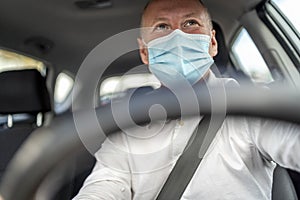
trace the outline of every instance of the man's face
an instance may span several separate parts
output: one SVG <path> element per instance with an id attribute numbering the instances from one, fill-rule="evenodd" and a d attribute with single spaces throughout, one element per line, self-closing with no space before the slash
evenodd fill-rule
<path id="1" fill-rule="evenodd" d="M 155 0 L 150 3 L 148 7 L 145 11 L 143 17 L 142 23 L 142 27 L 147 27 L 142 33 L 143 40 L 147 43 L 152 40 L 170 34 L 173 30 L 179 29 L 185 33 L 196 34 L 205 34 L 211 36 L 210 52 L 209 52 L 212 57 L 216 55 L 217 51 L 217 44 L 215 38 L 215 31 L 211 27 L 205 10 L 198 0 Z M 145 64 L 148 64 L 148 52 L 142 40 L 138 39 L 139 44 L 140 48 L 140 54 L 142 59 Z"/>

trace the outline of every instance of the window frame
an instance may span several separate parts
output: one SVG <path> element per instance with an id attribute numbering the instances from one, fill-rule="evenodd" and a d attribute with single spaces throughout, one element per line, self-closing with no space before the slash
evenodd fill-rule
<path id="1" fill-rule="evenodd" d="M 292 24 L 285 16 L 281 11 L 276 4 L 271 2 L 271 0 L 269 0 L 264 3 L 257 6 L 256 10 L 260 18 L 273 34 L 284 49 L 299 72 L 300 72 L 300 36 L 298 32 Z"/>
<path id="2" fill-rule="evenodd" d="M 230 38 L 229 50 L 234 41 L 238 31 L 241 26 L 245 28 L 248 32 L 267 64 L 267 65 L 271 72 L 273 77 L 276 82 L 298 87 L 300 80 L 300 75 L 299 70 L 292 60 L 283 46 L 281 42 L 277 39 L 277 35 L 269 28 L 261 18 L 261 17 L 258 11 L 259 8 L 262 8 L 267 1 L 266 0 L 252 9 L 240 16 L 236 29 L 232 34 Z M 229 56 L 234 66 L 234 60 L 232 55 Z"/>

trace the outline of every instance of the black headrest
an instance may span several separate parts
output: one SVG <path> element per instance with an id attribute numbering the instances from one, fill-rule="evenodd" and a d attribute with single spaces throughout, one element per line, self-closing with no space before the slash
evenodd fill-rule
<path id="1" fill-rule="evenodd" d="M 218 54 L 214 57 L 215 63 L 218 67 L 219 71 L 222 73 L 226 70 L 226 66 L 229 61 L 229 54 L 228 50 L 226 46 L 224 35 L 222 30 L 220 26 L 215 22 L 213 22 L 213 27 L 216 32 L 216 39 L 218 43 Z"/>
<path id="2" fill-rule="evenodd" d="M 33 69 L 27 69 L 29 70 L 24 70 L 8 71 L 0 73 L 0 113 L 3 114 L 29 113 L 35 114 L 41 112 L 47 112 L 51 110 L 51 106 L 49 94 L 46 85 L 46 78 L 41 75 L 37 70 Z"/>

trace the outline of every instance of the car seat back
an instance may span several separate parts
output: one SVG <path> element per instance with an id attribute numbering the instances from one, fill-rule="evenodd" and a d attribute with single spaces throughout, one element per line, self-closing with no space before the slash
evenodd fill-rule
<path id="1" fill-rule="evenodd" d="M 31 132 L 42 125 L 44 120 L 44 114 L 51 110 L 51 104 L 49 94 L 46 85 L 46 78 L 42 76 L 40 72 L 34 69 L 24 70 L 8 71 L 0 73 L 0 153 L 0 181 L 7 165 L 14 154 Z"/>
<path id="2" fill-rule="evenodd" d="M 279 166 L 278 165 L 275 169 L 273 176 L 272 196 L 272 200 L 298 200 L 296 192 L 292 181 L 286 169 L 283 168 Z"/>

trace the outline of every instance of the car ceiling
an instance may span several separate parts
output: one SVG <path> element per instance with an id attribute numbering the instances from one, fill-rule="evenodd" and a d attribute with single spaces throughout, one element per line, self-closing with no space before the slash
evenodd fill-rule
<path id="1" fill-rule="evenodd" d="M 0 46 L 3 48 L 12 49 L 41 59 L 50 63 L 59 71 L 65 69 L 75 74 L 78 68 L 87 54 L 98 44 L 102 41 L 113 35 L 132 28 L 138 28 L 140 16 L 142 10 L 148 0 L 111 0 L 112 6 L 105 8 L 91 8 L 83 9 L 78 7 L 74 0 L 0 0 L 0 24 L 1 28 L 0 35 Z M 216 0 L 203 0 L 212 14 L 213 20 L 220 24 L 222 28 L 228 43 L 234 32 L 239 26 L 238 19 L 246 12 L 254 8 L 262 0 L 230 0 L 226 1 Z M 86 0 L 91 2 L 108 3 L 108 0 Z"/>

